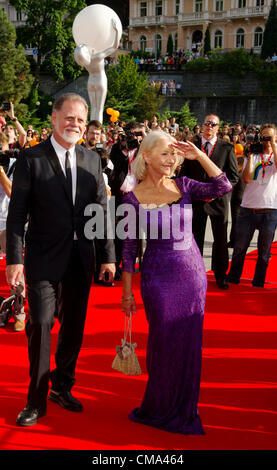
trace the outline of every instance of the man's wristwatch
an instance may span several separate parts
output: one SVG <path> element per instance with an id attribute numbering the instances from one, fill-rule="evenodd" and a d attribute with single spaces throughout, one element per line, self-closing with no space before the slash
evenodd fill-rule
<path id="1" fill-rule="evenodd" d="M 15 122 L 19 119 L 16 117 L 12 118 L 11 117 L 11 121 Z"/>

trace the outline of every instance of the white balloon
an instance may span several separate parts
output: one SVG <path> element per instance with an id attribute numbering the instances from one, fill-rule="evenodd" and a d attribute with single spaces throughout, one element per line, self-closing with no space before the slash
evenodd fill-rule
<path id="1" fill-rule="evenodd" d="M 122 24 L 117 14 L 110 8 L 101 4 L 95 4 L 87 7 L 80 11 L 75 18 L 72 29 L 73 37 L 77 46 L 86 45 L 94 49 L 94 52 L 99 52 L 112 46 L 115 38 L 115 32 L 111 25 L 111 21 L 113 18 L 116 23 L 120 38 L 122 34 Z"/>

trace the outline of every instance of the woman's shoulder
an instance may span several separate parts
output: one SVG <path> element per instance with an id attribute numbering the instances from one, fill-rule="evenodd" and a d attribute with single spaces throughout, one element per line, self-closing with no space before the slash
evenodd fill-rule
<path id="1" fill-rule="evenodd" d="M 184 192 L 187 192 L 187 183 L 189 180 L 190 179 L 185 176 L 181 176 L 181 177 L 174 178 L 174 181 L 177 186 L 183 195 Z"/>
<path id="2" fill-rule="evenodd" d="M 123 196 L 122 202 L 125 204 L 131 204 L 135 206 L 137 206 L 139 204 L 137 199 L 133 191 L 131 191 L 127 193 Z"/>

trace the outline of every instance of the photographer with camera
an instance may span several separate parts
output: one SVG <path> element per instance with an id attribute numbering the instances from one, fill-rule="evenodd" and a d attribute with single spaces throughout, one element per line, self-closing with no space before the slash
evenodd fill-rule
<path id="1" fill-rule="evenodd" d="M 113 196 L 115 196 L 115 203 L 116 209 L 122 202 L 123 196 L 127 193 L 134 190 L 138 182 L 133 171 L 133 165 L 139 149 L 140 143 L 145 135 L 138 122 L 128 122 L 124 129 L 124 133 L 119 134 L 118 142 L 113 145 L 110 154 L 110 159 L 113 163 L 114 167 L 111 177 L 111 191 Z M 114 279 L 117 280 L 121 280 L 121 271 L 120 266 L 122 259 L 122 240 L 115 236 L 116 260 L 116 273 Z"/>
<path id="2" fill-rule="evenodd" d="M 246 253 L 256 229 L 259 231 L 258 240 L 258 256 L 252 285 L 256 287 L 264 287 L 265 278 L 270 256 L 270 251 L 277 224 L 277 148 L 276 144 L 277 134 L 277 130 L 274 124 L 265 124 L 262 128 L 260 134 L 260 140 L 249 145 L 249 151 L 242 175 L 243 179 L 246 184 L 239 213 L 237 219 L 235 231 L 236 231 L 234 248 L 230 270 L 228 276 L 228 282 L 238 284 L 241 277 Z"/>
<path id="3" fill-rule="evenodd" d="M 0 246 L 1 252 L 6 253 L 6 225 L 8 210 L 12 187 L 12 180 L 14 168 L 15 168 L 16 160 L 17 152 L 9 149 L 9 138 L 2 132 L 0 132 Z M 14 313 L 14 331 L 18 332 L 24 330 L 25 326 L 25 317 L 24 306 L 17 304 Z M 23 276 L 20 282 L 24 287 L 24 276 Z M 13 288 L 11 290 L 11 296 L 15 293 Z M 25 297 L 25 292 L 22 293 L 23 297 Z"/>
<path id="4" fill-rule="evenodd" d="M 24 147 L 26 143 L 26 139 L 27 135 L 23 127 L 18 120 L 14 113 L 14 106 L 12 102 L 8 103 L 3 103 L 0 109 L 1 115 L 6 114 L 9 118 L 9 120 L 13 122 L 15 126 L 15 129 L 11 124 L 6 124 L 3 130 L 7 136 L 9 140 L 9 149 L 20 149 Z M 18 138 L 16 134 L 16 130 L 18 134 Z"/>

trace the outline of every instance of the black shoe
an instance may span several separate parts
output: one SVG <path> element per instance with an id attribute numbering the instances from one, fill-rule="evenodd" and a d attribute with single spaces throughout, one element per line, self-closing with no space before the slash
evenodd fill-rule
<path id="1" fill-rule="evenodd" d="M 255 282 L 252 282 L 252 286 L 255 287 L 264 288 L 264 284 Z"/>
<path id="2" fill-rule="evenodd" d="M 80 412 L 84 409 L 82 405 L 77 399 L 73 397 L 70 391 L 66 390 L 61 392 L 57 392 L 53 390 L 51 390 L 48 399 L 58 404 L 67 410 L 76 412 Z"/>
<path id="3" fill-rule="evenodd" d="M 31 426 L 36 424 L 39 418 L 45 415 L 46 413 L 46 409 L 42 410 L 33 407 L 29 405 L 27 405 L 19 414 L 16 421 L 17 425 L 22 426 Z"/>
<path id="4" fill-rule="evenodd" d="M 237 280 L 230 277 L 227 277 L 227 282 L 230 283 L 235 284 L 239 284 L 240 282 L 240 280 Z"/>
<path id="5" fill-rule="evenodd" d="M 216 282 L 218 287 L 223 290 L 227 290 L 229 287 L 229 286 L 226 280 L 217 280 Z"/>

